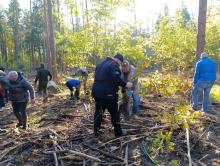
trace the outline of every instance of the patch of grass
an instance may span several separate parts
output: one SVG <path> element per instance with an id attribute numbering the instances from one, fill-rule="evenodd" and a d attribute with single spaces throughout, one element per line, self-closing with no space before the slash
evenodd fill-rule
<path id="1" fill-rule="evenodd" d="M 44 113 L 44 115 L 33 118 L 28 120 L 28 122 L 30 125 L 37 124 L 43 119 L 48 115 L 45 115 Z"/>
<path id="2" fill-rule="evenodd" d="M 220 102 L 220 85 L 216 85 L 216 83 L 212 88 L 210 94 L 211 99 L 215 101 L 216 102 Z"/>

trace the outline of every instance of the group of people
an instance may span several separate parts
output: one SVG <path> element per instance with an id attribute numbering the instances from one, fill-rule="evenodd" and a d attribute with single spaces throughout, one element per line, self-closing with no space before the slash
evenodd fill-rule
<path id="1" fill-rule="evenodd" d="M 135 73 L 135 67 L 131 65 L 128 61 L 125 61 L 123 55 L 117 54 L 113 57 L 108 57 L 98 63 L 95 69 L 94 82 L 92 88 L 92 96 L 95 102 L 94 123 L 94 135 L 99 136 L 104 113 L 107 109 L 111 117 L 111 122 L 114 128 L 114 133 L 117 138 L 127 133 L 121 128 L 120 121 L 120 112 L 124 111 L 127 117 L 137 116 L 140 102 L 139 86 L 138 79 L 132 77 Z M 16 127 L 20 127 L 23 129 L 28 129 L 26 109 L 30 97 L 32 105 L 35 103 L 35 93 L 34 89 L 28 81 L 26 80 L 21 72 L 11 71 L 6 75 L 4 68 L 0 68 L 0 107 L 4 106 L 8 99 L 11 100 L 13 111 L 18 121 Z M 217 67 L 216 62 L 208 57 L 208 54 L 202 52 L 200 60 L 197 63 L 193 82 L 192 99 L 192 107 L 194 110 L 198 110 L 198 93 L 199 89 L 203 89 L 203 100 L 202 111 L 207 112 L 208 108 L 209 94 L 216 78 L 216 74 Z M 80 99 L 80 92 L 81 84 L 83 84 L 85 94 L 88 94 L 87 86 L 87 82 L 89 74 L 87 70 L 83 69 L 79 69 L 75 72 L 75 76 L 83 77 L 80 79 L 74 79 L 74 78 L 67 80 L 65 84 L 69 90 L 71 99 Z M 37 72 L 35 80 L 35 87 L 38 81 L 38 93 L 43 95 L 43 101 L 47 102 L 47 87 L 48 81 L 52 80 L 52 74 L 41 64 L 40 68 L 37 68 Z M 118 103 L 119 97 L 119 87 L 121 87 L 122 101 L 123 106 L 121 111 L 120 111 Z"/>
<path id="2" fill-rule="evenodd" d="M 132 76 L 135 72 L 135 68 L 126 61 L 125 62 L 122 54 L 117 54 L 113 57 L 108 57 L 102 61 L 98 63 L 95 70 L 94 83 L 92 89 L 92 95 L 95 101 L 94 125 L 94 133 L 96 137 L 100 134 L 101 124 L 103 120 L 103 112 L 107 109 L 110 114 L 111 118 L 111 122 L 114 128 L 114 133 L 116 137 L 119 137 L 126 134 L 126 132 L 122 130 L 120 123 L 120 114 L 118 104 L 118 100 L 119 96 L 118 95 L 119 87 L 122 87 L 122 93 L 125 98 L 125 95 L 127 99 L 132 98 L 133 100 L 133 104 L 132 108 L 124 107 L 128 109 L 128 113 L 131 109 L 132 114 L 136 114 L 138 109 L 140 99 L 139 94 L 139 88 L 137 80 L 132 80 Z M 128 104 L 128 102 L 124 104 Z"/>

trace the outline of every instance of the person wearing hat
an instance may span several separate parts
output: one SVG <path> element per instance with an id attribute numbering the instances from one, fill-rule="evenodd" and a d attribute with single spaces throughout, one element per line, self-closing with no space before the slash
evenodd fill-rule
<path id="1" fill-rule="evenodd" d="M 37 69 L 37 72 L 35 80 L 35 87 L 38 81 L 38 93 L 41 95 L 43 95 L 43 101 L 46 102 L 47 100 L 47 87 L 48 81 L 51 81 L 52 80 L 52 76 L 49 70 L 45 69 L 44 64 L 42 64 L 41 63 L 40 68 Z"/>
<path id="2" fill-rule="evenodd" d="M 26 130 L 28 128 L 27 121 L 27 117 L 26 110 L 27 104 L 29 100 L 29 93 L 30 95 L 30 96 L 32 104 L 36 103 L 35 102 L 35 93 L 33 87 L 28 83 L 24 77 L 19 76 L 17 72 L 16 71 L 12 71 L 8 73 L 8 78 L 9 80 L 7 84 L 9 91 L 9 99 L 12 103 L 13 112 L 18 120 L 16 127 L 21 127 Z"/>
<path id="3" fill-rule="evenodd" d="M 140 98 L 139 89 L 138 79 L 136 77 L 136 80 L 132 80 L 132 76 L 135 74 L 135 70 L 136 70 L 134 66 L 129 64 L 129 62 L 128 61 L 124 61 L 122 65 L 122 79 L 125 81 L 129 81 L 133 82 L 133 88 L 128 90 L 127 89 L 123 89 L 122 91 L 123 95 L 123 99 L 127 100 L 122 103 L 125 104 L 124 108 L 128 109 L 124 111 L 130 114 L 131 111 L 131 115 L 135 117 L 137 114 L 140 102 Z M 130 104 L 132 103 L 132 105 Z M 131 101 L 132 99 L 132 102 Z"/>
<path id="4" fill-rule="evenodd" d="M 110 114 L 111 118 L 111 122 L 114 128 L 114 133 L 116 137 L 120 137 L 124 134 L 121 128 L 120 122 L 119 121 L 119 117 L 120 115 L 118 109 L 118 94 L 119 86 L 123 87 L 124 88 L 132 88 L 133 84 L 131 82 L 127 82 L 121 79 L 121 73 L 120 66 L 122 63 L 124 59 L 122 55 L 121 54 L 117 54 L 113 57 L 108 57 L 97 64 L 95 71 L 94 83 L 92 89 L 92 95 L 95 101 L 94 125 L 94 132 L 95 136 L 99 136 L 102 120 L 102 115 L 104 110 L 107 109 Z"/>

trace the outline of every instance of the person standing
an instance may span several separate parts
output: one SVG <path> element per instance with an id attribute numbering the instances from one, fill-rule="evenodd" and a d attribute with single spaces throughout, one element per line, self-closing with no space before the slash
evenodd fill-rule
<path id="1" fill-rule="evenodd" d="M 124 112 L 126 112 L 130 113 L 130 109 L 131 110 L 132 116 L 136 117 L 139 107 L 140 102 L 140 98 L 139 87 L 138 80 L 136 77 L 135 80 L 132 80 L 133 75 L 134 76 L 136 68 L 132 65 L 130 65 L 128 61 L 124 61 L 122 65 L 122 79 L 125 81 L 129 81 L 133 82 L 133 88 L 128 90 L 124 89 L 122 91 L 123 99 L 128 100 L 124 102 L 125 106 L 123 107 L 129 109 Z M 132 104 L 131 106 L 130 101 Z M 133 102 L 131 102 L 132 99 Z"/>
<path id="2" fill-rule="evenodd" d="M 85 69 L 79 69 L 75 72 L 75 76 L 76 76 L 80 77 L 80 80 L 83 84 L 83 88 L 85 96 L 86 95 L 90 94 L 89 93 L 87 89 L 87 82 L 89 75 L 87 70 Z"/>
<path id="3" fill-rule="evenodd" d="M 38 81 L 38 93 L 41 95 L 43 95 L 43 101 L 46 102 L 47 100 L 47 87 L 48 81 L 51 81 L 52 80 L 52 76 L 49 70 L 45 69 L 44 64 L 42 64 L 41 63 L 40 68 L 37 69 L 37 72 L 35 80 L 35 87 Z"/>
<path id="4" fill-rule="evenodd" d="M 7 84 L 9 92 L 9 99 L 12 103 L 12 105 L 13 111 L 18 121 L 16 127 L 21 127 L 26 130 L 28 128 L 27 121 L 27 115 L 26 110 L 27 104 L 29 100 L 29 95 L 30 93 L 31 103 L 34 104 L 35 102 L 35 93 L 33 88 L 24 78 L 24 77 L 19 76 L 17 72 L 16 71 L 12 71 L 8 73 L 8 78 L 9 80 Z"/>
<path id="5" fill-rule="evenodd" d="M 6 73 L 4 71 L 0 70 L 0 108 L 4 107 L 8 100 L 8 98 L 7 93 L 8 95 L 7 86 L 7 82 Z"/>
<path id="6" fill-rule="evenodd" d="M 94 125 L 94 132 L 95 136 L 98 136 L 100 131 L 102 120 L 103 112 L 106 108 L 110 114 L 111 118 L 111 122 L 114 128 L 114 133 L 116 137 L 120 137 L 124 134 L 121 128 L 119 117 L 120 115 L 118 109 L 118 94 L 119 86 L 123 87 L 124 88 L 132 88 L 133 84 L 130 82 L 126 82 L 121 79 L 121 71 L 119 67 L 122 63 L 124 58 L 121 54 L 116 54 L 113 58 L 109 57 L 98 63 L 95 70 L 95 74 L 94 83 L 92 89 L 92 95 L 95 101 Z"/>
<path id="7" fill-rule="evenodd" d="M 202 53 L 199 61 L 197 62 L 195 71 L 194 76 L 193 82 L 192 99 L 192 107 L 194 110 L 198 110 L 198 97 L 199 89 L 202 89 L 203 91 L 203 95 L 202 110 L 203 112 L 207 112 L 208 111 L 209 95 L 212 87 L 216 79 L 217 66 L 215 61 L 210 58 L 209 58 L 207 53 Z"/>

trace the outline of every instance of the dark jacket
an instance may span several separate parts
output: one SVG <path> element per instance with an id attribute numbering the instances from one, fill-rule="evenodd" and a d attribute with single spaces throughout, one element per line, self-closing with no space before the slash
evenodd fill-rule
<path id="1" fill-rule="evenodd" d="M 16 82 L 12 82 L 8 81 L 7 84 L 9 92 L 9 100 L 11 100 L 13 102 L 27 102 L 29 99 L 29 92 L 30 94 L 31 99 L 34 99 L 35 97 L 35 93 L 33 88 L 24 78 L 20 76 L 20 78 L 19 76 Z"/>
<path id="2" fill-rule="evenodd" d="M 37 70 L 37 74 L 35 80 L 35 82 L 36 84 L 38 80 L 40 85 L 42 83 L 47 83 L 48 81 L 48 77 L 50 77 L 49 80 L 52 80 L 52 76 L 50 72 L 49 71 L 49 70 L 42 68 L 40 68 Z"/>
<path id="3" fill-rule="evenodd" d="M 126 82 L 121 79 L 121 72 L 119 66 L 113 59 L 109 57 L 97 64 L 95 71 L 95 78 L 92 90 L 92 93 L 93 97 L 96 97 L 104 99 L 110 99 L 117 98 L 118 96 L 119 85 L 120 86 L 124 87 L 126 86 Z"/>

